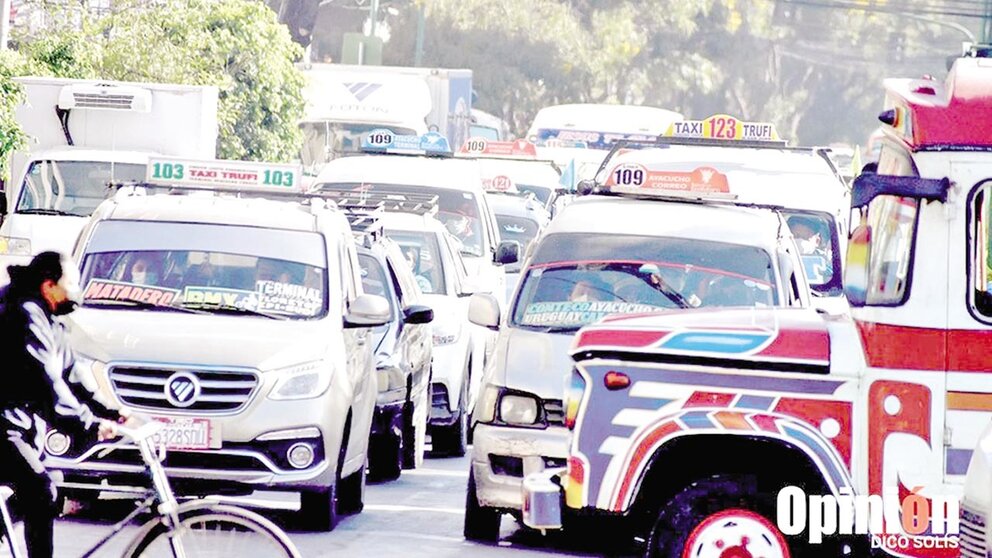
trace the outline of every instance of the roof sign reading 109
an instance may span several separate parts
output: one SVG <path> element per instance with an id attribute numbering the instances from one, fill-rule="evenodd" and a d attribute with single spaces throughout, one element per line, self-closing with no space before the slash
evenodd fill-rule
<path id="1" fill-rule="evenodd" d="M 299 167 L 292 165 L 224 160 L 192 160 L 168 158 L 150 158 L 146 175 L 146 183 L 167 186 L 184 186 L 201 187 L 205 189 L 251 191 L 274 191 L 293 192 L 302 191 L 301 174 Z"/>
<path id="2" fill-rule="evenodd" d="M 715 115 L 700 121 L 687 120 L 672 123 L 665 136 L 687 138 L 747 141 L 765 141 L 776 142 L 781 141 L 773 125 L 769 123 L 751 122 L 745 122 L 728 115 Z"/>
<path id="3" fill-rule="evenodd" d="M 625 163 L 614 167 L 605 184 L 609 191 L 620 194 L 624 193 L 663 197 L 701 197 L 718 199 L 735 197 L 731 194 L 727 176 L 710 167 L 701 167 L 689 172 L 648 170 L 644 166 L 633 163 Z"/>

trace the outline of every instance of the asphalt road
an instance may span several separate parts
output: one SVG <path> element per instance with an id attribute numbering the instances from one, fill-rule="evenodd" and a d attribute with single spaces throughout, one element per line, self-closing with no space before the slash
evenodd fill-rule
<path id="1" fill-rule="evenodd" d="M 293 526 L 290 512 L 264 512 L 286 530 L 305 557 L 432 557 L 525 557 L 561 555 L 580 556 L 600 556 L 603 552 L 578 545 L 560 535 L 543 536 L 535 532 L 523 529 L 509 516 L 504 516 L 501 540 L 496 546 L 466 542 L 461 535 L 468 462 L 466 458 L 428 458 L 421 469 L 404 472 L 399 480 L 381 484 L 370 484 L 367 489 L 365 510 L 361 514 L 345 517 L 334 532 L 326 533 L 303 532 Z M 56 527 L 56 557 L 63 558 L 80 556 L 109 531 L 113 518 L 123 517 L 127 506 L 104 505 L 81 514 L 60 520 Z M 291 509 L 299 504 L 296 495 L 267 493 L 254 495 L 245 503 L 252 504 L 260 502 Z M 118 557 L 135 528 L 128 528 L 95 556 Z"/>

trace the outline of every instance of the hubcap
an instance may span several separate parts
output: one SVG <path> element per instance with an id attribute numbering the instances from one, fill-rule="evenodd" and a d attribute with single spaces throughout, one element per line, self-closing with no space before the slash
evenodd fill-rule
<path id="1" fill-rule="evenodd" d="M 724 511 L 711 515 L 697 525 L 688 538 L 682 553 L 682 558 L 790 558 L 788 547 L 782 535 L 772 523 L 762 516 L 751 511 L 740 509 Z"/>

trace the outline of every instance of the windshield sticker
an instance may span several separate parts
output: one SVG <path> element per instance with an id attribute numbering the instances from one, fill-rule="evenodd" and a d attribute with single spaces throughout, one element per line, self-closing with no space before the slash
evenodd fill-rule
<path id="1" fill-rule="evenodd" d="M 258 280 L 256 284 L 256 290 L 260 298 L 258 311 L 271 311 L 284 312 L 305 315 L 316 315 L 320 310 L 323 304 L 323 298 L 320 290 L 299 285 L 267 280 Z"/>
<path id="2" fill-rule="evenodd" d="M 529 304 L 526 308 L 521 323 L 525 325 L 565 325 L 590 323 L 612 314 L 630 314 L 656 311 L 660 308 L 650 305 L 637 303 L 619 302 L 546 302 Z"/>
<path id="3" fill-rule="evenodd" d="M 89 282 L 84 292 L 84 300 L 105 300 L 128 301 L 150 304 L 160 306 L 169 306 L 175 301 L 179 294 L 178 290 L 98 279 L 94 279 Z"/>
<path id="4" fill-rule="evenodd" d="M 256 309 L 258 304 L 258 294 L 252 291 L 204 286 L 187 286 L 183 293 L 183 299 L 185 303 L 228 306 L 238 308 Z"/>

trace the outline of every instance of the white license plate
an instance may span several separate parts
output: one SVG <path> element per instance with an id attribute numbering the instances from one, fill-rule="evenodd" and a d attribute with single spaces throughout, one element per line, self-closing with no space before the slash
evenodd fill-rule
<path id="1" fill-rule="evenodd" d="M 154 441 L 156 445 L 164 444 L 167 449 L 183 449 L 200 450 L 221 448 L 221 441 L 219 431 L 219 425 L 213 425 L 210 420 L 199 418 L 154 417 L 158 421 L 164 423 L 164 427 L 155 434 Z"/>

